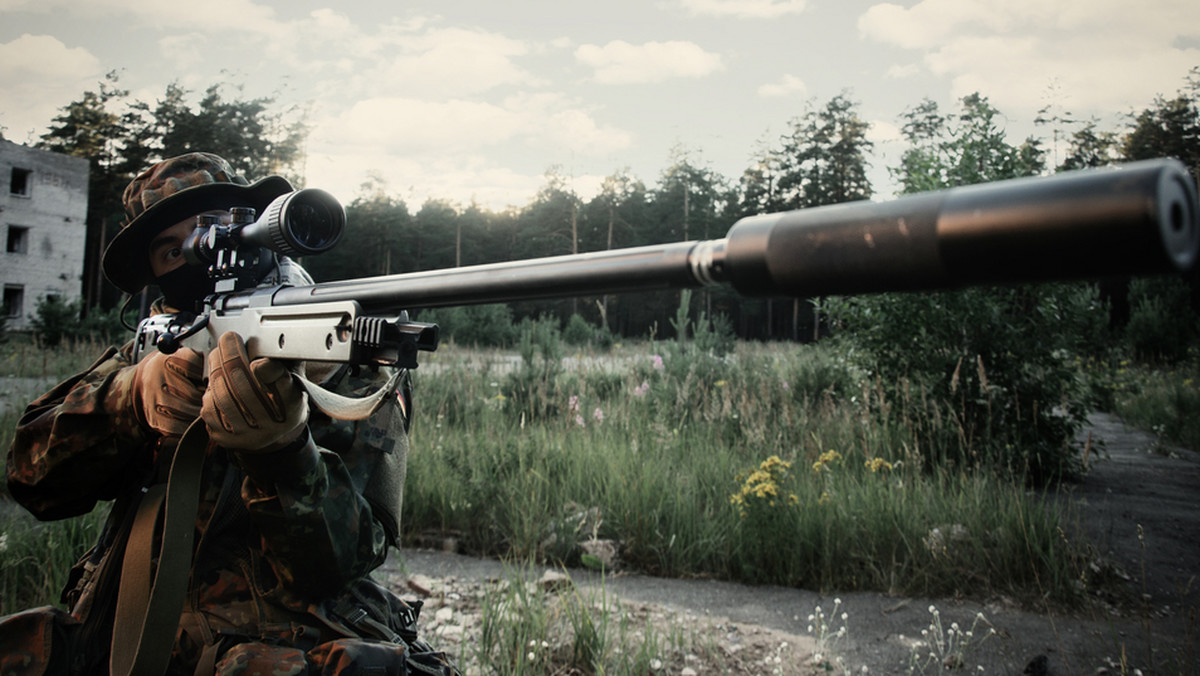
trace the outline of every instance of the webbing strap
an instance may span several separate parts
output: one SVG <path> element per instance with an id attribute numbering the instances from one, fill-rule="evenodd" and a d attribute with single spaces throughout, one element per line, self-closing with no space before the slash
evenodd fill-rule
<path id="1" fill-rule="evenodd" d="M 369 396 L 358 398 L 347 397 L 325 389 L 296 372 L 292 373 L 308 394 L 312 405 L 333 419 L 352 421 L 362 420 L 370 416 L 380 407 L 387 396 L 395 392 L 404 371 L 398 368 L 388 382 Z M 401 406 L 405 405 L 402 397 L 400 399 Z"/>
<path id="2" fill-rule="evenodd" d="M 159 484 L 149 487 L 141 498 L 124 555 L 112 639 L 109 670 L 112 676 L 159 676 L 166 671 L 185 600 L 192 559 L 192 549 L 203 465 L 209 437 L 202 421 L 197 420 L 188 429 L 177 446 L 166 485 Z M 162 508 L 161 544 L 157 568 L 151 580 L 153 548 L 160 509 Z"/>

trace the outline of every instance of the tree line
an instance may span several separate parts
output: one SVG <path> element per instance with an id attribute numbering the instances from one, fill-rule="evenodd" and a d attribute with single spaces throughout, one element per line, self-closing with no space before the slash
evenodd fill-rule
<path id="1" fill-rule="evenodd" d="M 770 147 L 760 148 L 741 176 L 731 179 L 710 168 L 698 150 L 677 146 L 651 186 L 624 168 L 605 178 L 598 195 L 581 199 L 557 167 L 546 171 L 544 184 L 529 204 L 499 212 L 433 198 L 416 207 L 388 193 L 382 185 L 370 181 L 348 207 L 346 242 L 337 250 L 302 261 L 319 281 L 397 273 L 724 236 L 729 227 L 743 216 L 872 198 L 875 192 L 867 175 L 874 147 L 852 94 L 846 91 L 821 104 L 811 100 Z M 122 222 L 121 191 L 137 172 L 158 159 L 197 149 L 220 153 L 251 179 L 278 172 L 302 186 L 303 144 L 308 132 L 303 109 L 280 109 L 273 96 L 245 98 L 239 89 L 213 84 L 192 104 L 192 93 L 173 82 L 153 104 L 132 99 L 112 73 L 98 87 L 63 107 L 36 145 L 91 161 L 88 243 L 82 294 L 86 308 L 110 308 L 121 301 L 99 275 L 99 256 Z M 888 171 L 903 193 L 1164 156 L 1177 157 L 1200 176 L 1200 70 L 1197 66 L 1174 96 L 1159 96 L 1140 112 L 1129 114 L 1125 128 L 1104 130 L 1096 119 L 1082 120 L 1052 105 L 1041 111 L 1035 122 L 1049 139 L 1032 136 L 1016 143 L 1008 140 L 1001 112 L 979 92 L 964 97 L 948 112 L 928 98 L 900 113 L 901 131 L 908 148 Z M 515 303 L 510 306 L 515 318 L 579 315 L 620 335 L 671 334 L 666 321 L 678 304 L 678 294 L 659 293 Z M 724 315 L 741 337 L 806 339 L 821 328 L 811 303 L 796 301 L 747 301 L 721 289 L 694 294 L 692 303 L 710 317 Z"/>

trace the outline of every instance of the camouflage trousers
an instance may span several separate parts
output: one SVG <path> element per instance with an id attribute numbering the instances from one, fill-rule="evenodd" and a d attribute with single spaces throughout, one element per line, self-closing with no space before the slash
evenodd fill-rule
<path id="1" fill-rule="evenodd" d="M 340 639 L 321 644 L 306 653 L 297 648 L 256 643 L 243 643 L 231 648 L 216 666 L 215 676 L 294 676 L 341 675 L 402 676 L 412 672 L 407 668 L 408 654 L 407 646 L 363 639 Z"/>
<path id="2" fill-rule="evenodd" d="M 401 676 L 412 674 L 431 676 L 456 676 L 458 672 L 442 653 L 433 651 L 420 640 L 410 643 L 358 638 L 341 638 L 321 643 L 306 651 L 290 645 L 251 641 L 236 643 L 224 651 L 210 673 L 220 676 Z M 83 623 L 61 610 L 43 606 L 0 618 L 0 676 L 64 676 L 107 672 L 105 663 L 96 664 L 95 652 L 80 644 L 79 633 Z"/>

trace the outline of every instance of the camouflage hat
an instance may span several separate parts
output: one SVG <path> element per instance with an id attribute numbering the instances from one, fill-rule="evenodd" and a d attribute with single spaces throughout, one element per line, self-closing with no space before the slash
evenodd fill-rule
<path id="1" fill-rule="evenodd" d="M 227 161 L 215 154 L 198 152 L 163 160 L 136 177 L 125 190 L 123 197 L 127 222 L 105 251 L 103 258 L 104 273 L 117 287 L 129 293 L 136 293 L 153 279 L 149 264 L 149 245 L 155 235 L 185 219 L 210 210 L 239 206 L 252 207 L 260 213 L 277 197 L 293 190 L 289 182 L 280 176 L 270 176 L 252 184 L 235 173 Z"/>

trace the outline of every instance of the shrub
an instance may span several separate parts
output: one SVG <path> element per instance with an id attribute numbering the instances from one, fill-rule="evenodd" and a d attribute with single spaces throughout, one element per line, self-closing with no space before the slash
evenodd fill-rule
<path id="1" fill-rule="evenodd" d="M 81 323 L 80 316 L 80 307 L 78 301 L 64 301 L 59 295 L 46 295 L 38 300 L 31 326 L 34 333 L 44 345 L 52 347 L 57 346 L 64 337 L 72 335 L 76 333 Z"/>
<path id="2" fill-rule="evenodd" d="M 120 342 L 127 338 L 126 328 L 121 324 L 119 310 L 115 309 L 110 310 L 94 309 L 89 312 L 86 317 L 82 317 L 81 300 L 65 301 L 58 295 L 48 295 L 39 299 L 31 325 L 32 330 L 42 344 L 49 347 L 57 347 L 64 339 L 79 340 L 89 340 L 107 343 Z"/>
<path id="3" fill-rule="evenodd" d="M 559 405 L 557 378 L 562 371 L 562 335 L 557 320 L 550 318 L 541 318 L 536 320 L 524 319 L 521 324 L 518 348 L 522 358 L 521 366 L 507 377 L 505 384 L 505 406 L 516 415 L 539 419 L 557 412 Z"/>
<path id="4" fill-rule="evenodd" d="M 1135 357 L 1144 361 L 1174 363 L 1186 357 L 1189 346 L 1194 344 L 1200 332 L 1200 321 L 1190 305 L 1190 289 L 1181 279 L 1174 277 L 1135 279 L 1130 285 L 1130 318 L 1125 330 L 1126 340 Z"/>
<path id="5" fill-rule="evenodd" d="M 422 310 L 417 315 L 418 321 L 438 324 L 440 338 L 444 341 L 451 341 L 464 346 L 508 347 L 515 343 L 518 333 L 517 327 L 513 323 L 511 308 L 505 304 L 487 304 L 489 305 L 463 306 Z"/>
<path id="6" fill-rule="evenodd" d="M 1107 316 L 1090 285 L 1051 284 L 1010 288 L 978 288 L 942 293 L 877 295 L 827 302 L 824 309 L 866 353 L 885 398 L 903 410 L 896 412 L 908 418 L 947 417 L 955 424 L 929 447 L 926 462 L 996 467 L 1040 481 L 1073 472 L 1075 457 L 1070 445 L 1086 416 L 1085 395 L 1074 367 L 1082 336 L 1093 330 L 1101 331 Z"/>

